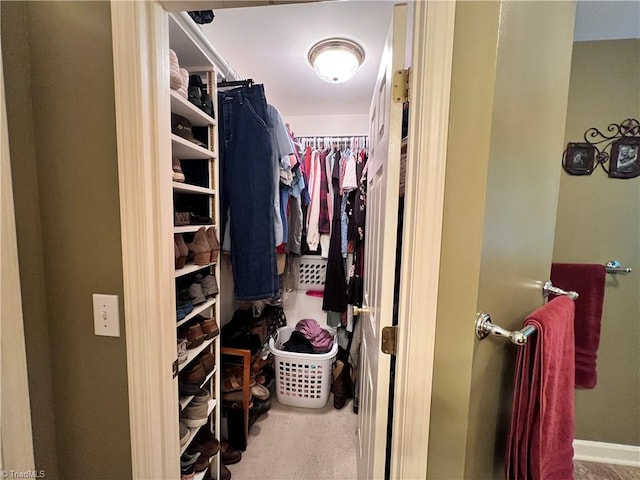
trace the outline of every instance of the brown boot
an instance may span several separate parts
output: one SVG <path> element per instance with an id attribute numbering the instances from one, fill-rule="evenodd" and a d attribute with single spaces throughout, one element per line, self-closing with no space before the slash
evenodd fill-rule
<path id="1" fill-rule="evenodd" d="M 213 263 L 217 262 L 219 253 L 220 247 L 214 227 L 209 227 L 206 231 L 207 237 L 211 251 L 210 262 Z"/>
<path id="2" fill-rule="evenodd" d="M 174 234 L 174 240 L 178 255 L 176 256 L 175 267 L 177 269 L 183 268 L 185 264 L 189 251 L 187 246 L 182 235 L 183 234 Z"/>
<path id="3" fill-rule="evenodd" d="M 337 360 L 332 372 L 333 383 L 332 384 L 332 391 L 334 395 L 334 408 L 338 409 L 342 409 L 345 405 L 347 401 L 351 396 L 350 369 L 349 364 L 346 364 L 340 360 Z"/>
<path id="4" fill-rule="evenodd" d="M 211 253 L 211 247 L 210 247 L 205 228 L 201 227 L 196 233 L 194 237 L 193 242 L 188 245 L 189 249 L 194 253 L 194 265 L 207 265 L 210 263 Z"/>

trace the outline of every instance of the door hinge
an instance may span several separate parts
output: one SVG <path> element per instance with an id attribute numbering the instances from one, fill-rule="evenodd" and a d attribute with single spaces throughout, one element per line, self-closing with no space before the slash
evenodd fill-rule
<path id="1" fill-rule="evenodd" d="M 178 374 L 178 360 L 176 359 L 172 364 L 172 370 L 173 378 L 175 378 Z"/>
<path id="2" fill-rule="evenodd" d="M 382 329 L 381 351 L 386 354 L 392 355 L 396 355 L 397 341 L 397 326 L 387 326 Z"/>
<path id="3" fill-rule="evenodd" d="M 395 71 L 393 75 L 393 79 L 392 96 L 394 103 L 401 103 L 403 104 L 409 101 L 409 69 L 401 69 Z"/>

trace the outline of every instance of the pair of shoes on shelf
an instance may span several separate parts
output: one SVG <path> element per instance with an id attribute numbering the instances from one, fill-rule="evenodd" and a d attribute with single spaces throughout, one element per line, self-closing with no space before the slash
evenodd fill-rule
<path id="1" fill-rule="evenodd" d="M 219 334 L 219 329 L 216 321 L 214 317 L 206 318 L 199 314 L 194 316 L 192 320 L 195 323 L 200 326 L 201 331 L 205 335 L 205 339 L 209 339 L 213 338 Z"/>
<path id="2" fill-rule="evenodd" d="M 223 367 L 221 374 L 221 392 L 225 393 L 241 391 L 244 384 L 244 371 L 242 365 L 230 364 Z M 256 382 L 252 379 L 250 379 L 250 386 L 253 386 Z"/>
<path id="3" fill-rule="evenodd" d="M 200 284 L 202 287 L 202 291 L 205 297 L 210 297 L 218 294 L 219 290 L 215 276 L 211 274 L 209 274 L 203 277 L 202 274 L 196 274 L 195 278 L 195 282 Z"/>
<path id="4" fill-rule="evenodd" d="M 220 443 L 209 429 L 205 428 L 198 431 L 192 443 L 186 451 L 192 453 L 199 452 L 208 457 L 216 455 L 220 449 Z"/>
<path id="5" fill-rule="evenodd" d="M 196 233 L 192 242 L 188 244 L 189 250 L 193 252 L 195 265 L 203 266 L 211 263 L 211 249 L 205 227 L 201 227 Z"/>
<path id="6" fill-rule="evenodd" d="M 181 448 L 182 447 L 188 443 L 191 434 L 189 429 L 181 420 L 179 423 L 180 443 Z"/>
<path id="7" fill-rule="evenodd" d="M 258 400 L 265 401 L 269 400 L 270 396 L 270 391 L 264 386 L 256 382 L 256 384 L 251 386 L 251 394 Z"/>
<path id="8" fill-rule="evenodd" d="M 178 339 L 187 339 L 187 349 L 191 349 L 195 348 L 199 346 L 205 341 L 206 337 L 205 333 L 202 331 L 202 327 L 198 324 L 194 324 L 185 329 L 181 329 L 178 333 Z"/>
<path id="9" fill-rule="evenodd" d="M 207 92 L 207 88 L 199 75 L 189 75 L 188 100 L 204 112 L 213 118 L 215 117 L 211 95 Z"/>
<path id="10" fill-rule="evenodd" d="M 201 364 L 204 370 L 205 370 L 205 374 L 207 375 L 213 371 L 215 367 L 215 362 L 214 355 L 209 352 L 207 352 L 200 356 L 199 360 L 200 366 Z"/>
<path id="11" fill-rule="evenodd" d="M 211 263 L 215 263 L 218 259 L 220 247 L 214 227 L 204 228 L 206 227 L 201 227 L 196 233 L 192 242 L 187 246 L 194 254 L 194 263 L 197 265 L 207 265 Z"/>
<path id="12" fill-rule="evenodd" d="M 181 183 L 185 182 L 185 176 L 181 168 L 180 160 L 176 157 L 172 158 L 172 181 Z"/>
<path id="13" fill-rule="evenodd" d="M 194 309 L 188 290 L 180 290 L 177 295 L 176 300 L 176 312 L 177 322 L 183 319 Z"/>
<path id="14" fill-rule="evenodd" d="M 175 258 L 175 268 L 180 269 L 184 267 L 189 253 L 189 250 L 185 242 L 182 234 L 174 234 L 174 249 L 176 253 Z"/>
<path id="15" fill-rule="evenodd" d="M 210 400 L 203 403 L 194 403 L 194 400 L 180 412 L 180 417 L 186 426 L 190 428 L 195 428 L 200 427 L 206 424 L 208 420 L 208 412 Z"/>
<path id="16" fill-rule="evenodd" d="M 223 407 L 228 408 L 234 410 L 241 410 L 244 408 L 243 403 L 243 393 L 241 389 L 236 391 L 221 393 L 221 398 Z M 253 407 L 253 403 L 250 399 L 248 406 L 249 410 Z"/>
<path id="17" fill-rule="evenodd" d="M 207 374 L 202 364 L 198 362 L 187 368 L 180 373 L 179 379 L 180 395 L 194 395 L 200 391 L 200 387 L 206 378 Z"/>
<path id="18" fill-rule="evenodd" d="M 191 304 L 196 305 L 206 302 L 206 296 L 204 295 L 204 291 L 201 283 L 195 282 L 188 287 L 189 295 L 191 299 Z"/>

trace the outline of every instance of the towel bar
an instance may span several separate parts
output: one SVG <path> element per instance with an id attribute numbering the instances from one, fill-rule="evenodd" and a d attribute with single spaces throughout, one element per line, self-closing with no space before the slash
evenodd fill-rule
<path id="1" fill-rule="evenodd" d="M 567 295 L 570 299 L 574 300 L 578 299 L 579 295 L 576 291 L 566 291 L 552 285 L 552 283 L 549 279 L 544 285 L 543 288 L 543 294 L 546 298 L 549 294 L 560 295 Z"/>
<path id="2" fill-rule="evenodd" d="M 607 261 L 606 268 L 607 273 L 611 274 L 624 273 L 628 273 L 632 272 L 632 268 L 628 267 L 623 267 L 619 266 L 621 265 L 619 261 L 615 260 L 612 260 L 608 262 Z"/>
<path id="3" fill-rule="evenodd" d="M 492 323 L 490 314 L 483 312 L 477 314 L 477 317 L 475 325 L 476 329 L 476 337 L 481 340 L 490 335 L 508 339 L 513 343 L 517 345 L 526 345 L 529 336 L 536 331 L 536 327 L 532 326 L 527 326 L 520 330 L 516 331 L 512 331 L 506 330 Z"/>

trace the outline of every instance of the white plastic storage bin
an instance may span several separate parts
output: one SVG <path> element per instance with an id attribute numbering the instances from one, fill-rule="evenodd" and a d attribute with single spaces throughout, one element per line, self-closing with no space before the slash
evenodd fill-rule
<path id="1" fill-rule="evenodd" d="M 284 344 L 288 341 L 295 328 L 287 326 L 278 329 L 277 339 L 271 338 L 269 342 L 270 351 L 274 354 L 274 365 L 276 373 L 276 388 L 278 401 L 285 405 L 308 408 L 321 408 L 325 406 L 329 396 L 331 384 L 331 370 L 333 362 L 338 350 L 338 346 L 334 332 L 334 343 L 330 352 L 323 354 L 306 354 L 286 351 L 282 349 Z"/>
<path id="2" fill-rule="evenodd" d="M 316 289 L 323 290 L 325 283 L 327 260 L 319 256 L 305 255 L 300 258 L 297 286 L 297 291 L 304 291 Z"/>

